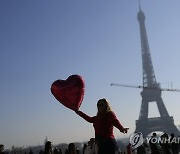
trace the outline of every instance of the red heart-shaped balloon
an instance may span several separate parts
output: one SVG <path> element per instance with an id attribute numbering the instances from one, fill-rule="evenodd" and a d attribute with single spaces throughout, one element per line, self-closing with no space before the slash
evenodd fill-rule
<path id="1" fill-rule="evenodd" d="M 54 81 L 52 85 L 51 86 L 51 91 L 55 98 L 62 104 L 68 108 L 73 110 L 76 111 L 78 110 L 83 100 L 84 94 L 84 88 L 85 86 L 84 81 L 82 77 L 78 75 L 71 75 L 65 80 L 58 80 Z"/>

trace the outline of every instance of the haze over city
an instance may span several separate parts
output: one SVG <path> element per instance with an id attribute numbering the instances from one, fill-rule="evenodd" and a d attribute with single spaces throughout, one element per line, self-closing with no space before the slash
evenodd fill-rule
<path id="1" fill-rule="evenodd" d="M 121 138 L 128 137 L 135 131 L 135 120 L 138 120 L 141 102 L 141 97 L 140 93 L 142 89 L 127 88 L 110 86 L 111 83 L 116 83 L 134 85 L 142 85 L 142 62 L 139 24 L 137 18 L 137 14 L 139 10 L 139 5 L 138 0 L 99 0 L 95 1 L 89 0 L 60 0 L 56 1 L 40 0 L 34 0 L 28 1 L 20 0 L 16 1 L 12 0 L 0 0 L 0 66 L 0 121 L 1 125 L 0 136 L 0 144 L 4 144 L 5 148 L 10 148 L 13 146 L 23 146 L 42 145 L 46 136 L 53 144 L 86 141 L 95 136 L 92 124 L 88 123 L 78 116 L 71 110 L 65 107 L 56 100 L 51 93 L 50 88 L 52 83 L 58 79 L 66 79 L 73 74 L 79 74 L 85 79 L 85 94 L 80 110 L 90 115 L 95 115 L 97 111 L 96 104 L 99 99 L 104 97 L 108 99 L 113 110 L 123 125 L 130 128 L 129 133 L 125 135 L 114 128 L 115 138 Z M 180 14 L 180 0 L 169 1 L 143 0 L 141 6 L 146 18 L 145 22 L 153 65 L 157 81 L 161 83 L 161 88 L 169 88 L 180 89 L 180 75 L 179 71 L 180 61 L 180 46 L 179 42 L 180 38 L 180 22 L 179 18 Z M 174 116 L 174 123 L 180 126 L 179 112 L 180 92 L 162 92 L 162 98 L 170 116 Z M 155 103 L 151 103 L 149 107 L 149 117 L 154 117 L 159 116 L 158 110 Z"/>

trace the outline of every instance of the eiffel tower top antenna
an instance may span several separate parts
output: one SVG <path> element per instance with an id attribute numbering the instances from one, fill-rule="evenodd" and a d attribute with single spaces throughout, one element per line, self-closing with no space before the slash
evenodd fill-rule
<path id="1" fill-rule="evenodd" d="M 138 0 L 139 5 L 139 9 L 141 12 L 141 7 L 140 0 Z"/>

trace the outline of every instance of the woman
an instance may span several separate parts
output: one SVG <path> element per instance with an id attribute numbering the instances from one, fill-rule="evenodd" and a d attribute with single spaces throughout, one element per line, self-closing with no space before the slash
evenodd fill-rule
<path id="1" fill-rule="evenodd" d="M 98 154 L 115 154 L 116 148 L 117 150 L 117 145 L 116 141 L 114 137 L 113 130 L 113 125 L 123 133 L 127 133 L 127 132 L 129 128 L 124 128 L 119 121 L 116 116 L 114 112 L 112 111 L 110 106 L 108 102 L 105 98 L 98 100 L 97 105 L 98 111 L 96 116 L 91 117 L 87 115 L 81 111 L 76 111 L 76 113 L 87 121 L 94 124 L 93 125 L 95 130 L 95 139 L 98 146 Z"/>

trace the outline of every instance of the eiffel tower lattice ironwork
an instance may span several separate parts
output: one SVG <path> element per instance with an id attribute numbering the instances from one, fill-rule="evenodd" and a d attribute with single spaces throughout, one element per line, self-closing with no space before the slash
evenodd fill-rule
<path id="1" fill-rule="evenodd" d="M 137 17 L 139 23 L 140 29 L 141 47 L 142 57 L 143 77 L 143 87 L 150 87 L 150 89 L 143 88 L 142 93 L 141 91 L 142 100 L 139 118 L 136 122 L 136 127 L 135 132 L 142 132 L 144 136 L 146 136 L 152 132 L 157 131 L 165 132 L 169 134 L 173 133 L 179 136 L 180 134 L 179 130 L 177 128 L 174 123 L 174 120 L 172 116 L 169 116 L 168 112 L 163 102 L 161 95 L 160 85 L 157 83 L 154 71 L 152 62 L 151 57 L 148 40 L 146 31 L 145 22 L 145 16 L 139 5 L 139 11 Z M 152 102 L 156 102 L 160 116 L 161 117 L 148 118 L 148 113 L 149 103 L 151 103 Z M 156 90 L 153 89 L 158 89 Z"/>

